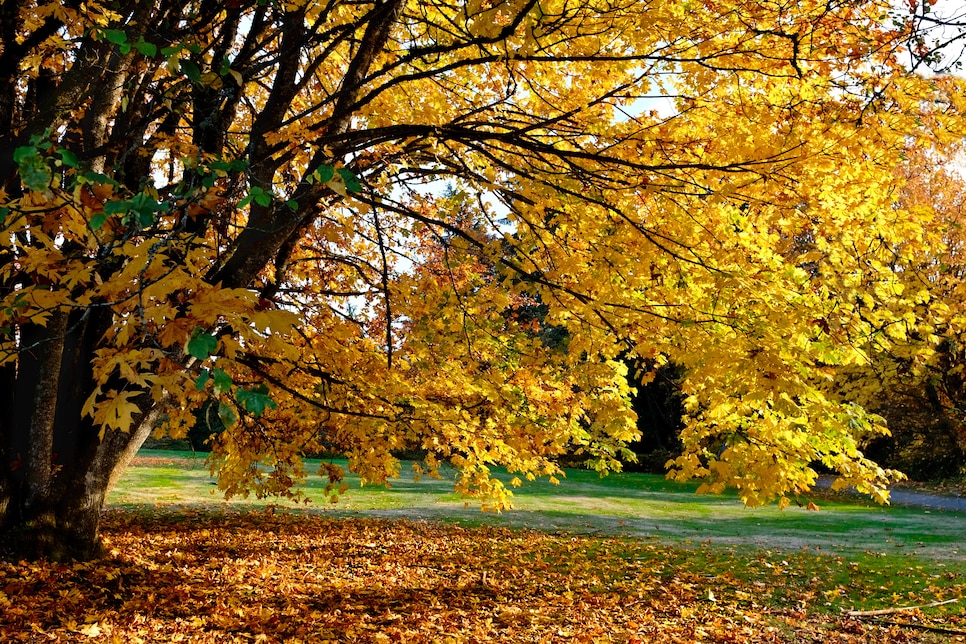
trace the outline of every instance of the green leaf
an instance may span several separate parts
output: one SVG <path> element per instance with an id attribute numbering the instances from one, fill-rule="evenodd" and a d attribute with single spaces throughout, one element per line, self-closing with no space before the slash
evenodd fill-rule
<path id="1" fill-rule="evenodd" d="M 13 157 L 19 167 L 19 171 L 23 184 L 29 189 L 36 192 L 43 192 L 49 188 L 53 174 L 45 159 L 41 156 L 36 146 L 20 146 L 14 150 Z"/>
<path id="2" fill-rule="evenodd" d="M 214 391 L 217 396 L 224 392 L 230 390 L 233 384 L 231 376 L 221 369 L 216 369 L 213 371 L 214 381 Z"/>
<path id="3" fill-rule="evenodd" d="M 101 228 L 106 222 L 108 215 L 103 212 L 95 214 L 91 218 L 89 224 L 93 230 L 97 230 Z"/>
<path id="4" fill-rule="evenodd" d="M 130 211 L 132 204 L 129 200 L 119 200 L 117 201 L 109 201 L 104 204 L 104 214 L 109 215 L 113 215 L 124 214 Z"/>
<path id="5" fill-rule="evenodd" d="M 181 69 L 192 82 L 197 84 L 201 84 L 201 72 L 199 67 L 192 61 L 188 59 L 183 59 L 179 61 Z"/>
<path id="6" fill-rule="evenodd" d="M 231 406 L 223 402 L 219 404 L 218 413 L 219 418 L 225 428 L 229 428 L 234 425 L 237 420 L 237 416 Z"/>
<path id="7" fill-rule="evenodd" d="M 331 180 L 334 175 L 334 167 L 327 165 L 322 165 L 315 171 L 314 176 L 322 183 L 326 183 Z"/>
<path id="8" fill-rule="evenodd" d="M 130 43 L 123 43 L 119 45 L 119 51 L 122 55 L 126 55 L 131 52 L 132 46 Z"/>
<path id="9" fill-rule="evenodd" d="M 154 224 L 156 220 L 155 213 L 162 210 L 161 205 L 153 199 L 143 194 L 138 194 L 132 200 L 132 211 L 133 219 L 140 228 L 147 228 Z"/>
<path id="10" fill-rule="evenodd" d="M 51 136 L 51 132 L 50 128 L 48 128 L 42 133 L 30 135 L 29 144 L 45 150 L 50 148 L 51 144 L 47 139 Z"/>
<path id="11" fill-rule="evenodd" d="M 277 405 L 271 398 L 268 393 L 268 389 L 263 383 L 252 389 L 238 389 L 235 396 L 240 405 L 247 411 L 257 417 L 261 416 L 264 412 L 266 408 L 276 409 Z"/>
<path id="12" fill-rule="evenodd" d="M 153 212 L 142 210 L 136 210 L 134 213 L 134 219 L 138 226 L 143 229 L 148 228 L 154 224 L 156 220 L 156 218 Z"/>
<path id="13" fill-rule="evenodd" d="M 104 174 L 96 172 L 86 172 L 79 176 L 83 181 L 81 182 L 96 183 L 107 185 L 120 186 L 119 182 Z"/>
<path id="14" fill-rule="evenodd" d="M 4 222 L 10 211 L 10 207 L 0 207 L 0 224 L 1 226 Z"/>
<path id="15" fill-rule="evenodd" d="M 346 187 L 346 191 L 350 193 L 359 193 L 362 189 L 362 185 L 356 174 L 345 168 L 339 168 L 338 172 L 342 178 Z"/>
<path id="16" fill-rule="evenodd" d="M 126 225 L 135 224 L 141 228 L 147 228 L 153 225 L 157 220 L 156 213 L 169 211 L 169 204 L 160 203 L 146 194 L 142 193 L 134 196 L 131 200 L 121 200 L 109 201 L 104 204 L 104 214 L 109 215 L 124 215 L 122 222 Z"/>
<path id="17" fill-rule="evenodd" d="M 16 163 L 19 164 L 30 158 L 39 156 L 37 148 L 34 146 L 20 146 L 15 149 L 13 153 L 13 158 Z"/>
<path id="18" fill-rule="evenodd" d="M 250 190 L 248 195 L 240 201 L 238 207 L 242 208 L 254 201 L 259 205 L 265 207 L 270 206 L 273 198 L 272 194 L 257 186 L 253 186 Z"/>
<path id="19" fill-rule="evenodd" d="M 53 175 L 49 168 L 44 165 L 35 165 L 21 170 L 21 177 L 25 186 L 29 189 L 36 192 L 42 192 L 48 189 Z"/>
<path id="20" fill-rule="evenodd" d="M 127 43 L 127 35 L 124 31 L 112 29 L 104 30 L 104 37 L 110 42 L 119 45 Z"/>
<path id="21" fill-rule="evenodd" d="M 159 201 L 144 193 L 140 193 L 133 198 L 133 202 L 138 209 L 153 212 L 166 212 L 170 209 L 168 204 Z"/>
<path id="22" fill-rule="evenodd" d="M 72 151 L 65 149 L 60 149 L 56 152 L 60 155 L 63 165 L 73 168 L 78 168 L 80 164 L 79 158 Z"/>
<path id="23" fill-rule="evenodd" d="M 143 56 L 152 58 L 156 56 L 158 52 L 158 48 L 155 44 L 144 41 L 142 36 L 135 45 L 136 48 Z"/>
<path id="24" fill-rule="evenodd" d="M 199 375 L 195 381 L 195 387 L 197 391 L 202 391 L 210 378 L 210 373 L 208 369 L 202 369 Z"/>
<path id="25" fill-rule="evenodd" d="M 192 356 L 200 360 L 206 359 L 216 351 L 218 342 L 217 338 L 209 334 L 202 327 L 195 327 L 189 340 L 186 346 L 187 352 Z"/>

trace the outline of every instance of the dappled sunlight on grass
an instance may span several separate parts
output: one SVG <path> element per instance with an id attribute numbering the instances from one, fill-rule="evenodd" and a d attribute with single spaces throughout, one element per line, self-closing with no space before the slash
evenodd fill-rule
<path id="1" fill-rule="evenodd" d="M 851 552 L 886 549 L 901 553 L 905 548 L 923 555 L 950 559 L 958 565 L 966 565 L 966 545 L 960 548 L 966 534 L 966 513 L 931 511 L 915 508 L 871 505 L 841 497 L 814 499 L 819 511 L 808 510 L 808 498 L 783 510 L 773 506 L 747 508 L 732 494 L 718 495 L 694 494 L 697 485 L 672 482 L 658 475 L 621 473 L 602 478 L 595 472 L 569 470 L 558 486 L 545 481 L 526 482 L 514 492 L 515 510 L 501 514 L 481 513 L 477 505 L 459 498 L 452 490 L 452 480 L 414 479 L 404 466 L 403 477 L 388 488 L 376 485 L 360 487 L 358 477 L 348 476 L 350 490 L 335 503 L 328 503 L 324 494 L 325 480 L 312 474 L 303 489 L 313 503 L 296 505 L 279 499 L 235 499 L 227 507 L 264 507 L 275 505 L 336 516 L 365 516 L 456 521 L 469 525 L 488 525 L 629 535 L 643 537 L 658 535 L 663 541 L 706 540 L 777 548 L 809 546 Z M 146 452 L 135 462 L 109 500 L 118 505 L 151 503 L 225 505 L 200 455 L 184 459 L 176 452 Z M 307 469 L 314 471 L 318 465 L 312 462 Z M 508 480 L 509 474 L 497 473 Z"/>

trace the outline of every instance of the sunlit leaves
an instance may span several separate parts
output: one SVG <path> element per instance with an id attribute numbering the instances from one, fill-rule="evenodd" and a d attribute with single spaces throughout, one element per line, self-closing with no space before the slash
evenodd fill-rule
<path id="1" fill-rule="evenodd" d="M 295 468 L 302 452 L 342 450 L 367 481 L 382 482 L 399 471 L 398 452 L 418 449 L 428 476 L 450 461 L 463 469 L 456 488 L 492 508 L 509 507 L 510 495 L 489 473 L 499 463 L 523 478 L 558 475 L 561 455 L 576 454 L 601 471 L 619 468 L 636 430 L 625 363 L 680 365 L 688 419 L 676 475 L 703 477 L 710 491 L 737 484 L 752 504 L 809 487 L 819 462 L 876 495 L 891 476 L 861 456 L 862 441 L 884 428 L 839 388 L 843 373 L 918 337 L 939 336 L 925 319 L 931 281 L 907 279 L 935 242 L 928 208 L 897 204 L 903 181 L 893 170 L 902 153 L 914 146 L 939 150 L 958 132 L 955 80 L 910 78 L 892 56 L 903 35 L 882 25 L 880 3 L 710 3 L 698 12 L 686 3 L 472 2 L 403 3 L 384 13 L 366 4 L 270 3 L 185 6 L 87 7 L 83 13 L 50 3 L 24 12 L 21 41 L 29 50 L 15 67 L 14 165 L 0 202 L 3 226 L 2 363 L 18 361 L 17 334 L 66 310 L 99 332 L 90 380 L 103 389 L 89 401 L 103 428 L 120 430 L 150 410 L 131 411 L 133 392 L 170 407 L 170 431 L 180 436 L 201 407 L 218 411 L 224 429 L 213 439 L 226 491 L 259 484 L 256 464 L 265 454 Z M 51 116 L 33 132 L 36 99 L 50 91 Z M 80 102 L 66 91 L 83 83 L 106 90 Z M 65 25 L 57 40 L 42 38 L 49 18 Z"/>
<path id="2" fill-rule="evenodd" d="M 128 432 L 133 429 L 133 423 L 140 410 L 135 400 L 140 394 L 135 391 L 122 391 L 108 390 L 99 401 L 95 402 L 99 389 L 91 398 L 85 406 L 86 412 L 93 416 L 94 422 L 105 428 L 115 429 L 124 432 Z"/>

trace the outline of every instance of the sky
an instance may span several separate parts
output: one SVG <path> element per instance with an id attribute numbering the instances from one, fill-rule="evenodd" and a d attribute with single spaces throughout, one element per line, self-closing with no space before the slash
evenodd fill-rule
<path id="1" fill-rule="evenodd" d="M 933 70 L 966 77 L 966 0 L 934 0 L 932 4 L 927 0 L 919 0 L 917 4 L 917 14 L 920 26 L 928 32 L 928 44 L 933 47 L 939 47 L 944 59 L 938 68 L 933 65 Z M 900 0 L 896 5 L 907 5 Z M 960 62 L 963 66 L 956 66 Z"/>

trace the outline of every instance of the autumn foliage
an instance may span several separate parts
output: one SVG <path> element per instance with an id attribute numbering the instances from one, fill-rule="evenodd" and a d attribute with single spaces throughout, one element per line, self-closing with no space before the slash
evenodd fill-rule
<path id="1" fill-rule="evenodd" d="M 905 290 L 927 290 L 933 297 L 921 301 L 902 323 L 909 333 L 887 334 L 870 363 L 843 370 L 839 383 L 847 394 L 886 418 L 892 437 L 876 439 L 870 446 L 870 451 L 877 458 L 922 479 L 956 476 L 966 467 L 966 427 L 962 411 L 966 402 L 966 378 L 964 374 L 964 279 L 966 272 L 963 226 L 966 221 L 966 182 L 959 168 L 960 153 L 954 148 L 952 156 L 941 156 L 920 152 L 911 156 L 897 169 L 905 181 L 900 198 L 905 207 L 935 212 L 934 232 L 942 242 L 897 269 L 897 276 Z M 913 319 L 923 321 L 918 325 L 911 323 Z"/>
<path id="2" fill-rule="evenodd" d="M 860 441 L 883 430 L 879 419 L 828 386 L 842 366 L 866 364 L 882 341 L 932 323 L 918 313 L 935 295 L 927 288 L 903 288 L 901 268 L 939 244 L 931 209 L 904 207 L 897 165 L 911 148 L 942 150 L 958 133 L 962 97 L 953 79 L 924 80 L 899 66 L 897 55 L 910 41 L 909 24 L 889 2 L 745 2 L 379 1 L 4 2 L 0 15 L 0 436 L 0 532 L 49 557 L 91 556 L 106 492 L 149 433 L 182 437 L 197 423 L 199 408 L 217 410 L 210 444 L 225 493 L 285 494 L 303 473 L 301 454 L 342 451 L 365 480 L 379 483 L 399 472 L 398 450 L 420 453 L 419 472 L 432 477 L 442 461 L 460 468 L 457 489 L 491 508 L 508 508 L 511 494 L 489 472 L 498 463 L 523 478 L 556 475 L 561 453 L 582 453 L 599 469 L 618 468 L 625 444 L 636 436 L 625 364 L 678 365 L 685 374 L 685 454 L 670 464 L 675 477 L 705 479 L 707 491 L 735 485 L 750 505 L 795 494 L 815 483 L 817 461 L 880 501 L 893 474 L 863 457 Z M 333 494 L 340 491 L 341 471 L 329 469 Z"/>

